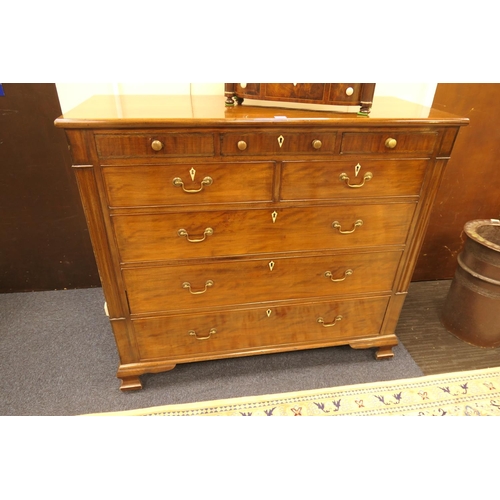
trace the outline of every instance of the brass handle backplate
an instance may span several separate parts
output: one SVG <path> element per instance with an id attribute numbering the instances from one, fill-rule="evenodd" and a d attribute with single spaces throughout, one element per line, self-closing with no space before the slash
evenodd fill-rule
<path id="1" fill-rule="evenodd" d="M 212 236 L 214 232 L 212 228 L 209 227 L 205 229 L 203 234 L 203 238 L 197 239 L 190 239 L 188 233 L 185 229 L 179 229 L 177 233 L 178 233 L 178 236 L 185 236 L 188 242 L 194 243 L 203 242 L 206 238 L 208 236 Z"/>
<path id="2" fill-rule="evenodd" d="M 151 144 L 151 148 L 155 151 L 159 151 L 163 149 L 163 144 L 162 142 L 158 140 L 153 140 Z"/>
<path id="3" fill-rule="evenodd" d="M 334 326 L 344 318 L 340 315 L 338 315 L 338 317 L 337 315 L 332 323 L 325 323 L 323 318 L 321 317 L 320 316 L 317 320 L 317 323 L 322 324 L 323 327 L 332 327 Z"/>
<path id="4" fill-rule="evenodd" d="M 196 336 L 194 337 L 198 340 L 208 340 L 213 334 L 217 333 L 216 329 L 215 328 L 211 328 L 213 329 L 210 329 L 208 336 L 203 337 L 199 337 L 195 331 L 193 330 L 191 330 L 187 333 L 191 336 Z"/>
<path id="5" fill-rule="evenodd" d="M 214 284 L 215 283 L 211 280 L 207 280 L 205 284 L 205 288 L 203 290 L 197 291 L 192 291 L 190 282 L 185 282 L 182 284 L 182 288 L 187 289 L 188 289 L 191 294 L 196 295 L 202 294 L 206 292 L 208 288 L 213 286 Z"/>
<path id="6" fill-rule="evenodd" d="M 358 184 L 350 184 L 350 179 L 346 173 L 342 173 L 339 177 L 341 181 L 345 181 L 346 185 L 351 188 L 360 188 L 364 186 L 366 182 L 372 179 L 373 178 L 373 174 L 371 172 L 367 172 L 364 176 L 363 178 L 363 182 Z"/>
<path id="7" fill-rule="evenodd" d="M 341 224 L 337 221 L 332 222 L 332 226 L 334 229 L 338 229 L 339 233 L 342 234 L 349 234 L 353 233 L 356 229 L 356 228 L 361 226 L 363 225 L 363 221 L 359 219 L 360 220 L 356 220 L 353 226 L 353 229 L 349 230 L 342 230 L 341 228 Z"/>
<path id="8" fill-rule="evenodd" d="M 385 146 L 390 149 L 394 149 L 395 148 L 397 144 L 397 140 L 393 138 L 388 138 L 385 142 Z"/>
<path id="9" fill-rule="evenodd" d="M 198 189 L 186 189 L 183 182 L 181 178 L 177 177 L 172 180 L 173 185 L 177 187 L 182 187 L 183 191 L 187 193 L 198 193 L 203 190 L 204 187 L 207 186 L 211 185 L 213 183 L 213 179 L 211 177 L 207 176 L 201 181 L 200 188 Z"/>
<path id="10" fill-rule="evenodd" d="M 344 275 L 342 278 L 338 278 L 334 279 L 333 276 L 333 275 L 330 271 L 326 271 L 324 274 L 325 277 L 330 278 L 331 281 L 334 282 L 340 282 L 344 281 L 347 277 L 352 275 L 353 274 L 353 270 L 351 269 L 347 269 L 346 271 L 345 269 Z"/>

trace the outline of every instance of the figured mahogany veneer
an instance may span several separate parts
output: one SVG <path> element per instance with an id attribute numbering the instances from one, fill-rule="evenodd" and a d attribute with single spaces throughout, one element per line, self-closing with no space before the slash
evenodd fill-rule
<path id="1" fill-rule="evenodd" d="M 276 109 L 244 105 L 227 108 L 221 96 L 97 96 L 55 121 L 57 126 L 65 128 L 71 146 L 78 183 L 120 359 L 117 377 L 122 378 L 122 390 L 141 389 L 140 375 L 170 370 L 179 363 L 348 344 L 355 348 L 377 348 L 376 358 L 391 357 L 397 339 L 394 333 L 438 186 L 459 129 L 467 120 L 394 99 L 377 100 L 370 117 L 338 112 Z M 269 95 L 278 90 L 267 87 Z"/>

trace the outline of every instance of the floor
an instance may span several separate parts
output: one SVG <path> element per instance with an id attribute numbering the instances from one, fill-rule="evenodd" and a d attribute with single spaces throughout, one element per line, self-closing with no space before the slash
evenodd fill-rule
<path id="1" fill-rule="evenodd" d="M 444 303 L 452 280 L 440 281 L 416 282 L 411 283 L 408 295 L 397 327 L 396 334 L 425 375 L 430 375 L 458 371 L 472 370 L 500 366 L 500 347 L 495 349 L 472 346 L 454 336 L 444 328 L 439 319 L 439 315 Z"/>

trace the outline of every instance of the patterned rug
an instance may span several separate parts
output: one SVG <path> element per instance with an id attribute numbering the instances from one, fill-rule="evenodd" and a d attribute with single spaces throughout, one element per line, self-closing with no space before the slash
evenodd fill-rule
<path id="1" fill-rule="evenodd" d="M 202 402 L 189 404 L 171 405 L 137 410 L 96 414 L 106 416 L 278 416 L 500 416 L 500 367 L 488 369 L 420 377 L 410 379 L 297 392 Z"/>

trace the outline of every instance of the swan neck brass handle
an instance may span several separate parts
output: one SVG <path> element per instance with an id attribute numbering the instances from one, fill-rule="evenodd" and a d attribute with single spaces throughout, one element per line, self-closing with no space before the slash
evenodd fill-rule
<path id="1" fill-rule="evenodd" d="M 322 141 L 320 140 L 315 140 L 311 142 L 313 143 L 312 144 L 313 148 L 317 150 L 321 148 L 322 146 Z"/>
<path id="2" fill-rule="evenodd" d="M 205 229 L 203 234 L 203 238 L 197 239 L 190 239 L 188 233 L 185 229 L 179 229 L 178 232 L 178 236 L 182 236 L 181 237 L 185 236 L 187 240 L 188 241 L 192 243 L 197 243 L 205 241 L 206 237 L 209 236 L 213 235 L 214 232 L 212 228 L 209 227 Z"/>
<path id="3" fill-rule="evenodd" d="M 242 141 L 238 141 L 237 146 L 240 151 L 243 151 L 247 149 L 247 143 L 245 141 L 241 140 Z"/>
<path id="4" fill-rule="evenodd" d="M 215 328 L 211 328 L 213 329 L 210 329 L 208 336 L 200 337 L 197 334 L 194 330 L 191 330 L 187 333 L 191 336 L 193 336 L 198 340 L 206 340 L 210 339 L 212 335 L 217 333 L 216 329 Z"/>
<path id="5" fill-rule="evenodd" d="M 385 146 L 390 149 L 394 149 L 397 145 L 397 140 L 393 138 L 388 138 L 385 142 Z"/>
<path id="6" fill-rule="evenodd" d="M 202 191 L 204 187 L 213 184 L 213 180 L 211 177 L 207 176 L 201 181 L 200 189 L 186 189 L 183 182 L 181 178 L 177 177 L 172 180 L 173 185 L 176 187 L 181 187 L 185 193 L 198 193 Z"/>
<path id="7" fill-rule="evenodd" d="M 338 278 L 334 279 L 333 276 L 333 275 L 330 271 L 326 271 L 324 274 L 325 277 L 330 278 L 331 281 L 334 282 L 340 282 L 344 281 L 347 277 L 352 275 L 353 274 L 353 270 L 351 269 L 347 269 L 346 271 L 345 269 L 344 275 L 342 278 Z"/>
<path id="8" fill-rule="evenodd" d="M 211 280 L 207 280 L 205 284 L 205 288 L 202 290 L 198 291 L 194 291 L 191 289 L 191 285 L 189 282 L 185 282 L 181 285 L 183 289 L 188 289 L 191 294 L 196 295 L 202 294 L 206 292 L 208 288 L 213 286 L 214 284 L 215 283 Z"/>
<path id="9" fill-rule="evenodd" d="M 332 327 L 334 326 L 344 318 L 340 315 L 338 315 L 338 317 L 337 315 L 332 323 L 325 323 L 324 319 L 321 317 L 320 316 L 317 320 L 317 323 L 321 324 L 324 327 Z"/>
<path id="10" fill-rule="evenodd" d="M 356 229 L 356 228 L 361 226 L 363 225 L 363 221 L 359 219 L 360 220 L 356 220 L 353 226 L 353 229 L 349 230 L 342 230 L 341 228 L 341 224 L 337 221 L 332 222 L 332 226 L 334 229 L 338 229 L 339 233 L 342 234 L 349 234 L 353 233 Z"/>
<path id="11" fill-rule="evenodd" d="M 341 181 L 345 181 L 345 184 L 350 188 L 360 188 L 364 186 L 366 182 L 372 179 L 373 178 L 373 174 L 371 172 L 367 172 L 364 176 L 363 178 L 363 182 L 358 184 L 352 184 L 351 185 L 349 176 L 345 173 L 342 173 L 339 177 Z"/>
<path id="12" fill-rule="evenodd" d="M 157 140 L 153 140 L 151 144 L 151 148 L 155 151 L 159 151 L 163 149 L 163 144 L 161 141 Z"/>

